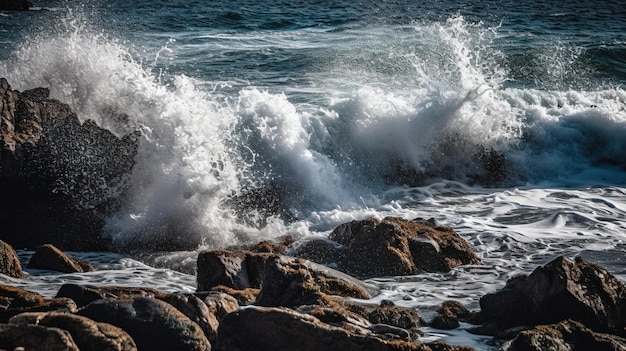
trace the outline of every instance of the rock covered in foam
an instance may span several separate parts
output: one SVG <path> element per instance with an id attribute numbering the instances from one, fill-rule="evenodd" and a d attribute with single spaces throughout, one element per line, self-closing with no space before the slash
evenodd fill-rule
<path id="1" fill-rule="evenodd" d="M 484 296 L 480 299 L 481 315 L 485 323 L 495 330 L 514 326 L 556 323 L 570 318 L 581 322 L 587 327 L 599 332 L 611 333 L 626 336 L 626 287 L 618 279 L 603 268 L 579 258 L 572 262 L 563 257 L 558 257 L 544 266 L 536 268 L 529 276 L 522 275 L 509 279 L 503 289 Z"/>
<path id="2" fill-rule="evenodd" d="M 328 238 L 344 246 L 340 249 L 343 253 L 345 258 L 339 262 L 339 270 L 358 276 L 374 276 L 407 275 L 425 271 L 430 272 L 442 271 L 446 272 L 457 266 L 468 264 L 480 264 L 481 262 L 471 246 L 450 228 L 439 225 L 433 221 L 414 220 L 410 221 L 401 218 L 387 217 L 381 221 L 373 218 L 360 221 L 354 221 L 340 225 L 331 234 Z"/>
<path id="3" fill-rule="evenodd" d="M 133 166 L 137 148 L 137 134 L 131 134 L 120 138 L 89 120 L 82 123 L 66 104 L 49 98 L 47 89 L 39 88 L 22 92 L 12 90 L 6 79 L 0 77 L 0 188 L 4 189 L 0 202 L 0 223 L 6 228 L 12 228 L 5 232 L 4 240 L 15 247 L 30 248 L 49 242 L 64 250 L 92 250 L 105 248 L 106 242 L 100 237 L 105 218 L 120 207 L 120 195 L 124 191 Z"/>
<path id="4" fill-rule="evenodd" d="M 17 255 L 15 251 L 12 246 L 0 240 L 0 273 L 11 277 L 18 278 L 23 278 L 24 274 L 22 270 L 21 264 Z"/>

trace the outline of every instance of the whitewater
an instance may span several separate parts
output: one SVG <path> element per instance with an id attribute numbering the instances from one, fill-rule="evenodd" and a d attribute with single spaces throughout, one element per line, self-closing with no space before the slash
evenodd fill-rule
<path id="1" fill-rule="evenodd" d="M 402 306 L 415 307 L 427 319 L 445 299 L 456 299 L 477 310 L 479 297 L 503 286 L 509 276 L 529 272 L 559 255 L 579 256 L 605 267 L 624 282 L 626 278 L 626 57 L 626 23 L 619 2 L 597 5 L 578 2 L 547 9 L 536 3 L 471 6 L 460 0 L 421 5 L 406 1 L 354 4 L 340 1 L 299 3 L 237 1 L 211 6 L 201 2 L 88 2 L 80 6 L 50 1 L 27 13 L 9 13 L 0 15 L 0 76 L 6 77 L 14 89 L 49 88 L 51 97 L 70 105 L 81 120 L 91 119 L 120 136 L 138 129 L 141 133 L 138 155 L 121 211 L 108 218 L 104 234 L 119 248 L 140 246 L 147 249 L 132 255 L 107 252 L 69 254 L 92 262 L 98 270 L 82 274 L 62 274 L 30 269 L 26 281 L 2 277 L 0 281 L 52 296 L 63 283 L 149 286 L 168 291 L 195 291 L 195 260 L 198 250 L 229 247 L 292 235 L 300 241 L 327 236 L 337 225 L 369 217 L 432 218 L 453 228 L 475 248 L 485 265 L 459 267 L 451 272 L 370 279 L 383 290 L 371 303 L 387 298 Z M 450 332 L 427 330 L 426 340 L 438 339 L 489 351 L 483 339 L 460 329 Z M 263 200 L 242 208 L 237 200 L 259 190 Z M 151 253 L 151 245 L 170 247 L 167 252 Z M 19 251 L 24 267 L 31 252 Z"/>

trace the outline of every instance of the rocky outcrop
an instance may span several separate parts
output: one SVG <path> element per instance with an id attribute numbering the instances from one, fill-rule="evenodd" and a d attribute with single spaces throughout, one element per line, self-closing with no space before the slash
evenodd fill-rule
<path id="1" fill-rule="evenodd" d="M 198 268 L 197 275 L 198 291 L 207 291 L 218 286 L 224 286 L 239 290 L 251 288 L 262 288 L 265 280 L 268 284 L 279 284 L 271 279 L 266 279 L 266 275 L 276 273 L 276 271 L 293 269 L 300 272 L 297 274 L 307 274 L 315 281 L 325 294 L 338 295 L 359 298 L 370 298 L 368 287 L 363 283 L 345 274 L 327 267 L 305 260 L 287 256 L 264 253 L 255 253 L 244 251 L 226 251 L 219 250 L 201 252 L 198 256 Z"/>
<path id="2" fill-rule="evenodd" d="M 26 11 L 30 9 L 34 5 L 28 0 L 0 0 L 0 11 Z"/>
<path id="3" fill-rule="evenodd" d="M 95 270 L 88 262 L 74 260 L 70 258 L 63 252 L 50 243 L 37 247 L 27 266 L 29 268 L 52 270 L 64 273 L 82 273 Z"/>
<path id="4" fill-rule="evenodd" d="M 531 274 L 514 277 L 508 281 L 503 289 L 484 296 L 480 299 L 481 315 L 486 325 L 482 326 L 482 331 L 493 334 L 493 331 L 521 325 L 535 325 L 557 323 L 568 318 L 578 321 L 594 331 L 626 336 L 626 287 L 618 279 L 603 268 L 579 258 L 572 262 L 562 257 L 558 257 L 544 266 L 536 268 Z"/>
<path id="5" fill-rule="evenodd" d="M 120 207 L 120 195 L 124 191 L 133 166 L 137 148 L 137 134 L 132 134 L 120 138 L 89 120 L 82 123 L 66 104 L 50 99 L 48 89 L 39 88 L 22 92 L 12 90 L 5 78 L 0 78 L 0 187 L 3 191 L 0 201 L 0 221 L 5 229 L 3 239 L 16 248 L 33 248 L 44 243 L 51 243 L 61 249 L 79 251 L 103 249 L 108 244 L 101 236 L 105 217 Z"/>
<path id="6" fill-rule="evenodd" d="M 11 277 L 18 278 L 23 278 L 24 274 L 17 254 L 11 245 L 8 244 L 1 240 L 0 241 L 0 274 L 4 274 Z"/>
<path id="7" fill-rule="evenodd" d="M 452 351 L 471 350 L 471 348 L 446 345 L 440 348 L 437 344 L 424 344 L 408 340 L 402 340 L 378 336 L 371 330 L 354 325 L 342 327 L 334 326 L 321 322 L 318 318 L 283 307 L 258 307 L 254 306 L 238 310 L 226 316 L 220 324 L 216 349 L 227 351 L 273 350 L 277 351 L 298 349 L 302 351 L 323 349 L 347 351 L 354 350 L 364 351 L 371 350 L 447 350 Z"/>
<path id="8" fill-rule="evenodd" d="M 114 298 L 94 301 L 78 312 L 81 315 L 97 321 L 111 324 L 121 328 L 132 336 L 139 350 L 167 350 L 196 351 L 211 350 L 211 346 L 202 329 L 194 322 L 170 304 L 154 298 L 137 297 L 139 298 L 120 299 Z"/>
<path id="9" fill-rule="evenodd" d="M 9 350 L 16 350 L 21 347 L 24 350 L 40 350 L 44 349 L 48 351 L 80 351 L 69 332 L 58 328 L 52 328 L 35 325 L 0 324 L 0 349 Z"/>
<path id="10" fill-rule="evenodd" d="M 387 217 L 381 221 L 372 218 L 361 221 L 353 221 L 339 226 L 329 235 L 329 239 L 342 245 L 341 252 L 344 259 L 338 263 L 338 269 L 353 275 L 366 277 L 415 274 L 419 272 L 446 272 L 457 266 L 468 264 L 480 264 L 481 260 L 476 255 L 472 247 L 456 233 L 451 228 L 439 225 L 433 220 L 406 220 L 401 218 Z"/>
<path id="11" fill-rule="evenodd" d="M 529 330 L 522 331 L 511 341 L 504 344 L 503 350 L 508 351 L 542 351 L 546 350 L 557 351 L 590 350 L 615 351 L 621 351 L 626 350 L 626 339 L 615 335 L 594 332 L 581 323 L 570 320 L 566 320 L 557 324 L 549 325 L 542 325 Z"/>
<path id="12" fill-rule="evenodd" d="M 125 332 L 121 329 L 110 324 L 96 322 L 88 318 L 69 313 L 49 312 L 42 312 L 38 313 L 24 313 L 13 317 L 9 320 L 9 324 L 22 325 L 37 325 L 50 328 L 56 328 L 67 331 L 71 336 L 77 347 L 81 350 L 120 351 L 136 351 L 137 348 L 132 338 Z"/>

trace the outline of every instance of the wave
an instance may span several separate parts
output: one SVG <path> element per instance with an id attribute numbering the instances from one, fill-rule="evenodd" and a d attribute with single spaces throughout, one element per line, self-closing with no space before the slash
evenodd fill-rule
<path id="1" fill-rule="evenodd" d="M 289 96 L 250 86 L 236 89 L 224 82 L 206 81 L 164 71 L 158 66 L 160 47 L 154 60 L 139 61 L 126 43 L 83 26 L 86 21 L 73 13 L 55 34 L 42 34 L 22 44 L 10 59 L 0 64 L 0 72 L 17 88 L 49 87 L 52 97 L 70 104 L 81 119 L 90 119 L 119 135 L 138 129 L 142 136 L 129 190 L 124 196 L 124 208 L 108 220 L 106 231 L 120 245 L 153 243 L 158 247 L 186 247 L 191 243 L 203 242 L 209 246 L 224 246 L 289 234 L 301 236 L 343 220 L 390 206 L 381 193 L 400 185 L 421 186 L 444 179 L 480 186 L 508 186 L 567 178 L 594 167 L 611 167 L 619 175 L 626 169 L 626 92 L 619 87 L 602 86 L 596 89 L 544 89 L 510 85 L 511 75 L 502 61 L 507 57 L 493 45 L 498 31 L 456 16 L 443 22 L 379 28 L 375 31 L 356 28 L 339 33 L 350 38 L 343 46 L 333 46 L 334 57 L 326 57 L 311 76 L 318 88 L 293 100 Z M 387 42 L 390 33 L 397 34 L 397 41 Z"/>

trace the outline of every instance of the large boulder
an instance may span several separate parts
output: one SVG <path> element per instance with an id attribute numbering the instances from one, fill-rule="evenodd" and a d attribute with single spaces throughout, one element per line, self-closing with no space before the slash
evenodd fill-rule
<path id="1" fill-rule="evenodd" d="M 124 330 L 132 337 L 140 350 L 157 350 L 202 351 L 211 350 L 211 346 L 202 329 L 194 322 L 173 306 L 163 301 L 154 298 L 139 297 L 123 299 L 114 298 L 97 300 L 91 303 L 77 313 L 96 321 L 112 324 Z"/>
<path id="2" fill-rule="evenodd" d="M 49 312 L 50 313 L 42 312 L 38 313 L 25 313 L 12 317 L 9 321 L 10 324 L 23 325 L 36 325 L 61 329 L 69 332 L 73 340 L 80 350 L 116 351 L 136 351 L 137 349 L 133 339 L 123 330 L 110 324 L 96 322 L 88 318 L 69 313 Z"/>
<path id="3" fill-rule="evenodd" d="M 264 307 L 250 306 L 236 311 L 227 315 L 220 324 L 216 349 L 226 351 L 245 351 L 268 350 L 280 351 L 297 349 L 303 351 L 324 349 L 330 351 L 404 350 L 420 350 L 424 351 L 441 350 L 455 351 L 472 350 L 468 347 L 457 347 L 445 344 L 423 344 L 413 341 L 394 339 L 387 339 L 377 336 L 370 330 L 353 325 L 349 327 L 342 327 L 334 326 L 321 322 L 318 318 L 282 307 Z"/>
<path id="4" fill-rule="evenodd" d="M 11 277 L 18 278 L 23 278 L 24 274 L 17 254 L 11 245 L 8 244 L 1 240 L 0 241 L 0 274 L 4 274 Z"/>
<path id="5" fill-rule="evenodd" d="M 536 268 L 529 276 L 523 275 L 511 278 L 501 290 L 485 295 L 480 299 L 481 315 L 485 323 L 495 326 L 492 330 L 502 329 L 522 325 L 533 325 L 557 323 L 563 320 L 570 319 L 581 322 L 586 326 L 598 332 L 611 333 L 624 336 L 626 332 L 626 287 L 618 279 L 603 268 L 579 258 L 572 262 L 563 257 L 558 257 L 544 266 Z"/>
<path id="6" fill-rule="evenodd" d="M 197 287 L 199 291 L 207 291 L 218 286 L 224 286 L 239 290 L 251 288 L 257 288 L 266 289 L 263 286 L 266 281 L 272 284 L 278 283 L 266 278 L 268 272 L 273 274 L 282 269 L 293 269 L 298 270 L 303 274 L 309 274 L 322 293 L 357 298 L 370 298 L 373 288 L 356 279 L 336 270 L 309 261 L 288 256 L 265 253 L 255 253 L 244 251 L 229 251 L 218 250 L 214 251 L 203 251 L 198 256 Z"/>
<path id="7" fill-rule="evenodd" d="M 95 269 L 87 262 L 74 260 L 70 258 L 62 251 L 51 244 L 47 244 L 37 247 L 27 266 L 29 268 L 52 270 L 64 273 L 83 273 L 88 271 L 92 271 Z"/>
<path id="8" fill-rule="evenodd" d="M 387 217 L 381 221 L 374 218 L 346 223 L 339 226 L 329 235 L 330 239 L 342 245 L 345 258 L 339 265 L 338 269 L 353 275 L 369 277 L 374 276 L 404 275 L 415 274 L 421 272 L 446 272 L 457 266 L 468 264 L 480 264 L 481 260 L 476 255 L 472 247 L 456 233 L 451 228 L 439 225 L 433 220 L 409 220 L 393 217 Z"/>
<path id="9" fill-rule="evenodd" d="M 594 332 L 580 323 L 571 320 L 567 320 L 554 325 L 541 325 L 529 330 L 521 331 L 512 341 L 505 343 L 502 350 L 509 351 L 542 351 L 546 350 L 559 351 L 591 350 L 600 351 L 621 351 L 626 350 L 626 339 L 615 335 Z"/>
<path id="10" fill-rule="evenodd" d="M 79 351 L 79 349 L 73 340 L 69 332 L 58 328 L 53 328 L 35 325 L 0 324 L 0 349 L 7 350 L 14 350 L 21 347 L 24 350 L 34 350 L 59 351 Z"/>
<path id="11" fill-rule="evenodd" d="M 134 163 L 138 142 L 137 134 L 130 134 L 120 138 L 110 132 L 99 127 L 91 120 L 81 122 L 68 105 L 49 98 L 49 91 L 43 87 L 22 92 L 12 90 L 5 78 L 0 78 L 0 186 L 3 190 L 0 200 L 0 221 L 5 229 L 3 239 L 15 248 L 33 248 L 44 243 L 51 243 L 63 250 L 86 251 L 106 248 L 108 242 L 100 237 L 105 218 L 118 209 L 121 204 L 120 194 L 125 191 Z"/>

